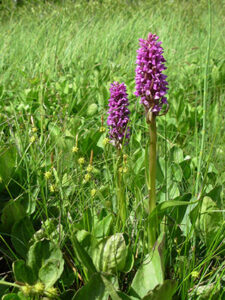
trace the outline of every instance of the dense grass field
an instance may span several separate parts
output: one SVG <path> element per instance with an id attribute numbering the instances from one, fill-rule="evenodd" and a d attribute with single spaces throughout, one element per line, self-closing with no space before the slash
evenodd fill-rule
<path id="1" fill-rule="evenodd" d="M 28 1 L 18 7 L 7 1 L 0 3 L 0 294 L 3 300 L 44 299 L 109 299 L 116 300 L 225 299 L 224 187 L 225 183 L 225 122 L 224 118 L 225 76 L 224 40 L 225 3 L 221 1 L 194 0 L 136 1 L 132 0 L 72 1 Z M 149 147 L 148 126 L 140 99 L 135 96 L 135 62 L 140 38 L 146 39 L 149 32 L 156 33 L 162 42 L 167 69 L 169 111 L 166 115 L 157 117 L 157 134 L 156 209 L 150 214 L 148 204 L 148 151 Z M 127 86 L 129 100 L 131 137 L 128 145 L 124 145 L 121 153 L 109 142 L 108 129 L 106 125 L 110 84 L 115 81 L 124 82 Z M 149 225 L 156 228 L 158 239 L 153 250 L 149 249 L 147 229 Z M 121 216 L 119 198 L 125 201 L 125 221 Z"/>

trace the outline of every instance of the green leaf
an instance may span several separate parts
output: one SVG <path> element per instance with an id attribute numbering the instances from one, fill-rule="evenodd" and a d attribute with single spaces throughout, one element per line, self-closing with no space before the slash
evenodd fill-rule
<path id="1" fill-rule="evenodd" d="M 95 273 L 97 273 L 97 271 L 92 261 L 92 260 L 88 254 L 78 241 L 77 237 L 74 235 L 72 238 L 72 242 L 75 253 L 80 261 L 88 270 L 90 274 L 91 275 Z"/>
<path id="2" fill-rule="evenodd" d="M 109 294 L 111 296 L 112 300 L 121 300 L 121 299 L 118 295 L 113 285 L 107 277 L 102 274 L 100 275 L 103 282 L 105 286 L 105 288 Z"/>
<path id="3" fill-rule="evenodd" d="M 140 298 L 133 298 L 135 297 L 130 298 L 129 296 L 124 293 L 120 291 L 117 292 L 119 296 L 122 300 L 136 300 L 137 299 L 138 300 Z"/>
<path id="4" fill-rule="evenodd" d="M 197 231 L 199 234 L 201 239 L 208 245 L 210 245 L 212 241 L 213 241 L 217 234 L 223 227 L 223 220 L 222 213 L 219 209 L 216 204 L 210 197 L 206 196 L 203 199 L 201 207 L 200 206 L 199 216 L 196 223 L 195 223 Z"/>
<path id="5" fill-rule="evenodd" d="M 4 148 L 0 150 L 0 176 L 1 180 L 0 181 L 0 192 L 4 189 L 5 185 L 7 185 L 11 177 L 15 167 L 16 163 L 16 155 L 17 151 L 15 146 L 12 146 L 8 148 L 4 147 Z"/>
<path id="6" fill-rule="evenodd" d="M 54 243 L 47 240 L 43 240 L 34 243 L 29 249 L 28 254 L 27 265 L 32 268 L 34 273 L 39 275 L 39 279 L 43 281 L 48 287 L 51 287 L 60 277 L 63 271 L 64 262 L 60 248 Z M 52 274 L 55 272 L 54 277 Z M 51 275 L 53 277 L 51 280 Z"/>
<path id="7" fill-rule="evenodd" d="M 96 245 L 92 251 L 92 256 L 93 262 L 97 269 L 100 271 L 111 273 L 115 273 L 118 271 L 123 271 L 125 267 L 126 263 L 127 253 L 127 247 L 122 233 L 118 233 L 113 235 L 108 238 L 104 239 L 97 245 Z"/>
<path id="8" fill-rule="evenodd" d="M 134 163 L 134 170 L 135 174 L 138 174 L 143 167 L 144 167 L 145 159 L 145 150 L 144 152 L 143 148 L 139 154 L 139 156 Z"/>
<path id="9" fill-rule="evenodd" d="M 159 246 L 157 246 L 151 255 L 147 255 L 144 260 L 144 261 L 138 270 L 134 278 L 131 286 L 130 295 L 135 297 L 140 298 L 144 297 L 149 291 L 153 289 L 158 285 L 163 283 L 163 268 L 161 259 L 160 250 Z"/>
<path id="10" fill-rule="evenodd" d="M 7 294 L 2 297 L 2 300 L 21 300 L 21 298 L 15 293 L 9 293 L 11 294 Z"/>
<path id="11" fill-rule="evenodd" d="M 81 246 L 85 248 L 86 247 L 90 247 L 91 242 L 93 238 L 93 237 L 90 232 L 89 232 L 85 230 L 79 230 L 76 234 L 77 239 Z"/>
<path id="12" fill-rule="evenodd" d="M 72 299 L 73 300 L 82 300 L 86 299 L 91 300 L 108 300 L 110 294 L 111 299 L 114 300 L 122 300 L 122 299 L 118 294 L 110 280 L 111 277 L 105 274 L 105 275 L 98 273 L 94 273 L 89 282 L 79 290 L 78 291 Z"/>
<path id="13" fill-rule="evenodd" d="M 222 209 L 223 205 L 222 201 L 223 202 L 222 200 L 221 202 L 221 197 L 222 187 L 223 186 L 219 185 L 215 187 L 206 195 L 209 197 L 214 201 L 215 201 L 215 202 L 219 207 L 220 208 Z"/>
<path id="14" fill-rule="evenodd" d="M 172 151 L 173 159 L 174 162 L 179 164 L 180 163 L 184 160 L 183 153 L 182 149 L 175 146 L 170 150 Z"/>
<path id="15" fill-rule="evenodd" d="M 98 105 L 95 103 L 93 103 L 89 105 L 87 109 L 87 116 L 92 116 L 96 114 L 98 110 Z"/>
<path id="16" fill-rule="evenodd" d="M 168 200 L 170 201 L 166 201 L 162 203 L 161 203 L 158 205 L 156 207 L 149 216 L 149 220 L 153 219 L 157 214 L 158 217 L 162 217 L 164 215 L 164 211 L 170 208 L 175 207 L 182 206 L 186 206 L 198 203 L 200 201 L 198 200 L 190 202 L 174 200 Z"/>
<path id="17" fill-rule="evenodd" d="M 3 224 L 4 229 L 7 231 L 8 231 L 11 229 L 14 224 L 24 217 L 26 213 L 24 208 L 17 199 L 17 201 L 14 201 L 12 200 L 3 208 L 2 213 L 1 220 Z"/>
<path id="18" fill-rule="evenodd" d="M 93 300 L 100 300 L 107 299 L 108 295 L 106 295 L 106 292 L 105 287 L 100 275 L 97 273 L 95 273 L 91 278 L 88 283 L 78 290 L 74 297 L 73 296 L 72 300 L 86 300 L 84 299 Z"/>
<path id="19" fill-rule="evenodd" d="M 31 221 L 30 221 L 29 217 L 26 217 L 22 219 L 15 223 L 12 229 L 12 235 L 11 240 L 14 247 L 17 253 L 19 253 L 24 259 L 26 256 L 27 252 L 29 248 L 29 241 L 35 232 Z"/>
<path id="20" fill-rule="evenodd" d="M 97 238 L 102 238 L 107 236 L 111 233 L 110 232 L 114 218 L 112 214 L 110 214 L 108 215 L 100 221 L 99 221 L 95 224 L 93 229 L 92 231 L 93 235 Z"/>
<path id="21" fill-rule="evenodd" d="M 172 300 L 172 296 L 173 296 L 176 290 L 177 285 L 175 281 L 170 280 L 166 280 L 163 284 L 157 286 L 144 297 L 143 296 L 142 300 Z"/>
<path id="22" fill-rule="evenodd" d="M 22 292 L 18 292 L 16 295 L 16 293 L 12 293 L 4 295 L 2 298 L 2 300 L 28 300 L 32 299 L 30 297 L 24 296 Z"/>
<path id="23" fill-rule="evenodd" d="M 38 276 L 39 274 L 39 279 L 44 283 L 46 288 L 52 287 L 55 283 L 60 277 L 62 273 L 63 269 L 63 264 L 60 264 L 59 260 L 50 260 L 52 261 L 48 261 L 45 265 L 43 265 L 39 271 Z"/>
<path id="24" fill-rule="evenodd" d="M 125 267 L 124 266 L 123 272 L 127 273 L 131 271 L 133 267 L 134 263 L 134 256 L 130 247 L 129 246 L 128 244 L 127 249 L 127 255 Z"/>
<path id="25" fill-rule="evenodd" d="M 35 283 L 37 280 L 38 279 L 37 274 L 33 273 L 33 271 L 30 267 L 26 265 L 25 261 L 21 260 L 18 260 L 13 263 L 13 271 L 16 281 L 21 282 L 27 283 L 31 285 Z"/>
<path id="26" fill-rule="evenodd" d="M 157 158 L 156 173 L 156 178 L 159 183 L 160 183 L 161 185 L 164 180 L 164 176 L 161 165 L 160 166 L 160 162 L 158 158 Z"/>
<path id="27" fill-rule="evenodd" d="M 186 205 L 182 205 L 174 207 L 175 208 L 171 211 L 170 216 L 172 218 L 176 221 L 177 224 L 179 224 L 181 223 L 183 219 L 189 202 L 192 196 L 190 193 L 188 193 L 181 196 L 180 196 L 174 199 L 174 201 L 185 201 L 186 203 Z"/>

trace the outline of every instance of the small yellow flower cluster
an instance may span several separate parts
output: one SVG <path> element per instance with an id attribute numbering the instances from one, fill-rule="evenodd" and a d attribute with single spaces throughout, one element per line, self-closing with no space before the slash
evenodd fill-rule
<path id="1" fill-rule="evenodd" d="M 192 270 L 191 275 L 193 278 L 198 278 L 200 274 L 199 273 L 198 271 L 193 271 Z"/>
<path id="2" fill-rule="evenodd" d="M 59 296 L 57 295 L 59 294 L 57 288 L 52 287 L 46 288 L 45 289 L 45 285 L 41 282 L 37 282 L 34 286 L 26 284 L 20 287 L 20 289 L 24 295 L 25 296 L 29 297 L 32 296 L 37 296 L 39 295 L 44 296 L 44 295 L 50 298 L 54 299 Z"/>
<path id="3" fill-rule="evenodd" d="M 30 143 L 34 143 L 36 141 L 36 137 L 34 135 L 30 137 Z"/>
<path id="4" fill-rule="evenodd" d="M 123 166 L 119 168 L 119 172 L 121 173 L 125 173 L 124 174 L 128 172 L 127 161 L 128 156 L 129 155 L 125 154 L 123 156 Z"/>
<path id="5" fill-rule="evenodd" d="M 84 177 L 84 181 L 85 183 L 89 181 L 91 178 L 91 177 L 90 173 L 86 173 Z"/>
<path id="6" fill-rule="evenodd" d="M 96 189 L 92 189 L 91 192 L 91 196 L 94 197 L 96 195 L 97 191 Z"/>
<path id="7" fill-rule="evenodd" d="M 77 146 L 74 146 L 72 149 L 73 154 L 74 153 L 77 153 L 79 149 Z"/>
<path id="8" fill-rule="evenodd" d="M 104 138 L 103 143 L 104 147 L 105 146 L 110 143 L 108 142 L 110 141 L 109 138 Z"/>
<path id="9" fill-rule="evenodd" d="M 83 165 L 85 162 L 85 161 L 84 157 L 80 157 L 78 160 L 79 165 Z"/>
<path id="10" fill-rule="evenodd" d="M 128 171 L 128 169 L 125 165 L 124 167 L 120 167 L 119 170 L 120 173 L 127 173 Z"/>
<path id="11" fill-rule="evenodd" d="M 50 184 L 49 187 L 49 189 L 51 193 L 55 193 L 57 189 L 56 190 L 56 185 L 54 184 Z"/>
<path id="12" fill-rule="evenodd" d="M 102 126 L 101 126 L 99 130 L 101 133 L 105 132 L 106 128 Z"/>
<path id="13" fill-rule="evenodd" d="M 44 173 L 44 176 L 46 180 L 50 179 L 50 178 L 52 175 L 53 174 L 49 171 L 48 171 Z"/>
<path id="14" fill-rule="evenodd" d="M 89 164 L 87 168 L 87 172 L 89 173 L 92 172 L 93 168 L 92 165 Z"/>

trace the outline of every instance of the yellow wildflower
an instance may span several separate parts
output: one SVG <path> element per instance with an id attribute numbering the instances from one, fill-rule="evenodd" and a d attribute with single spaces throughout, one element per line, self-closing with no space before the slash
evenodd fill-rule
<path id="1" fill-rule="evenodd" d="M 37 282 L 33 287 L 33 292 L 37 294 L 42 294 L 44 291 L 45 287 L 43 283 L 41 282 Z"/>
<path id="2" fill-rule="evenodd" d="M 126 154 L 124 154 L 123 157 L 124 160 L 126 161 L 128 157 L 128 155 Z"/>
<path id="3" fill-rule="evenodd" d="M 35 136 L 31 136 L 30 140 L 30 144 L 31 143 L 35 142 L 36 138 Z"/>
<path id="4" fill-rule="evenodd" d="M 86 175 L 85 173 L 84 180 L 86 182 L 88 182 L 90 180 L 91 176 L 88 172 Z"/>
<path id="5" fill-rule="evenodd" d="M 108 144 L 109 142 L 109 138 L 104 138 L 103 143 L 104 146 Z"/>
<path id="6" fill-rule="evenodd" d="M 47 297 L 55 299 L 58 295 L 58 291 L 57 288 L 51 287 L 49 287 L 45 292 L 45 294 Z"/>
<path id="7" fill-rule="evenodd" d="M 85 160 L 84 157 L 80 157 L 78 160 L 78 162 L 80 165 L 84 164 Z"/>
<path id="8" fill-rule="evenodd" d="M 119 170 L 120 173 L 124 172 L 123 171 L 123 167 L 120 167 Z"/>
<path id="9" fill-rule="evenodd" d="M 73 154 L 74 153 L 78 152 L 79 148 L 76 146 L 75 145 L 72 149 Z"/>
<path id="10" fill-rule="evenodd" d="M 35 133 L 37 132 L 37 128 L 36 127 L 32 127 L 32 132 Z"/>
<path id="11" fill-rule="evenodd" d="M 49 187 L 51 193 L 54 193 L 56 190 L 56 188 L 54 184 L 51 184 Z"/>
<path id="12" fill-rule="evenodd" d="M 93 168 L 90 164 L 89 164 L 87 168 L 87 172 L 92 172 Z"/>
<path id="13" fill-rule="evenodd" d="M 199 272 L 197 271 L 193 271 L 192 270 L 191 275 L 193 278 L 198 278 L 199 276 Z"/>
<path id="14" fill-rule="evenodd" d="M 92 189 L 91 191 L 91 195 L 93 198 L 96 194 L 97 190 L 96 189 Z"/>
<path id="15" fill-rule="evenodd" d="M 101 132 L 105 132 L 106 128 L 102 126 L 101 126 L 99 130 Z"/>
<path id="16" fill-rule="evenodd" d="M 53 174 L 49 171 L 48 171 L 44 173 L 44 177 L 48 180 L 51 176 Z"/>
<path id="17" fill-rule="evenodd" d="M 22 292 L 25 296 L 30 296 L 32 290 L 32 286 L 31 286 L 27 284 L 25 284 L 25 285 L 20 287 L 20 288 Z"/>
<path id="18" fill-rule="evenodd" d="M 128 169 L 127 167 L 123 167 L 123 173 L 127 173 Z"/>

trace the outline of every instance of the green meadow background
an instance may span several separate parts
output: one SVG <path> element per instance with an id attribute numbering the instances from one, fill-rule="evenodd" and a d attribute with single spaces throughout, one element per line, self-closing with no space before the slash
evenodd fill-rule
<path id="1" fill-rule="evenodd" d="M 108 130 L 106 124 L 110 83 L 117 81 L 127 84 L 131 115 L 131 141 L 124 149 L 127 156 L 127 171 L 124 175 L 128 214 L 127 226 L 124 230 L 135 258 L 129 275 L 118 275 L 120 290 L 129 294 L 129 286 L 145 254 L 145 200 L 148 193 L 145 180 L 145 169 L 148 132 L 143 109 L 135 95 L 135 63 L 139 37 L 146 39 L 149 32 L 156 33 L 162 43 L 167 68 L 166 73 L 169 85 L 168 100 L 170 108 L 166 116 L 157 117 L 158 141 L 157 182 L 157 199 L 159 204 L 171 200 L 195 201 L 196 197 L 201 200 L 208 196 L 214 213 L 206 216 L 208 208 L 204 208 L 204 220 L 188 223 L 187 219 L 193 207 L 182 210 L 175 208 L 167 211 L 166 218 L 167 247 L 165 253 L 165 279 L 175 279 L 177 283 L 175 299 L 224 299 L 224 251 L 222 239 L 224 235 L 225 133 L 224 107 L 225 87 L 224 25 L 225 17 L 225 1 L 215 0 L 211 2 L 211 34 L 208 5 L 208 1 L 161 0 L 137 1 L 132 0 L 72 1 L 24 1 L 23 5 L 16 5 L 11 1 L 3 0 L 0 6 L 0 201 L 1 215 L 0 232 L 1 242 L 0 249 L 1 279 L 12 282 L 16 281 L 11 266 L 17 259 L 21 259 L 35 240 L 34 236 L 41 229 L 44 237 L 59 244 L 61 251 L 72 257 L 77 270 L 85 280 L 81 283 L 66 259 L 63 274 L 54 285 L 59 289 L 60 299 L 72 299 L 71 293 L 67 294 L 70 289 L 74 294 L 89 279 L 85 269 L 72 250 L 71 235 L 80 230 L 93 232 L 94 224 L 109 214 L 116 215 L 115 170 L 115 150 L 111 144 L 105 145 Z M 85 174 L 93 150 L 93 171 L 87 181 Z M 19 221 L 21 228 L 30 228 L 27 236 L 16 230 Z M 11 236 L 17 236 L 25 246 L 21 249 Z M 9 293 L 12 289 L 0 287 L 0 296 Z M 194 220 L 200 219 L 201 213 L 199 209 Z M 84 158 L 84 164 L 79 164 L 80 157 Z M 72 150 L 77 145 L 78 152 Z M 75 226 L 72 230 L 69 222 Z"/>

